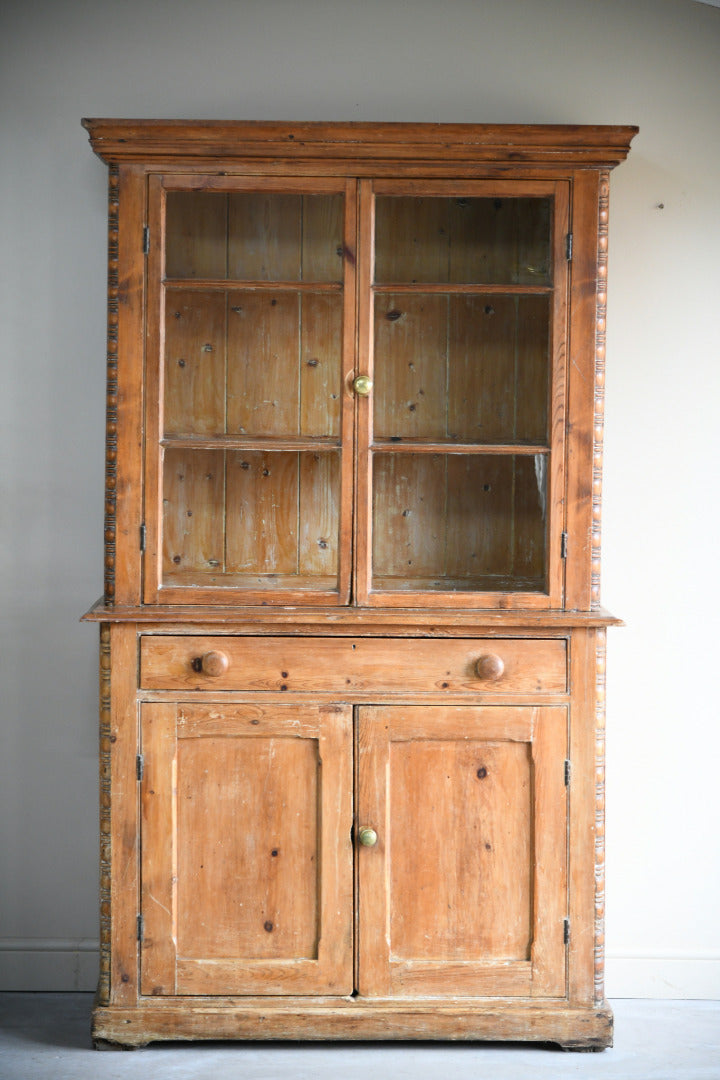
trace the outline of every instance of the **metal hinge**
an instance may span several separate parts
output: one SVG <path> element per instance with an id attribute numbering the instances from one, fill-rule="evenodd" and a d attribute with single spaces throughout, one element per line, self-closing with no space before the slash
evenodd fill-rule
<path id="1" fill-rule="evenodd" d="M 570 939 L 570 923 L 568 918 L 564 919 L 563 936 L 563 943 L 568 946 Z"/>
<path id="2" fill-rule="evenodd" d="M 561 549 L 560 553 L 562 559 L 566 559 L 568 552 L 568 534 L 565 532 L 561 532 Z"/>
<path id="3" fill-rule="evenodd" d="M 571 774 L 571 764 L 570 760 L 565 760 L 564 765 L 564 783 L 567 788 L 570 784 Z"/>
<path id="4" fill-rule="evenodd" d="M 142 248 L 143 254 L 148 255 L 150 248 L 150 230 L 149 226 L 143 226 L 143 235 Z"/>
<path id="5" fill-rule="evenodd" d="M 136 758 L 136 777 L 139 782 L 143 779 L 144 767 L 144 757 L 142 754 L 138 754 Z"/>
<path id="6" fill-rule="evenodd" d="M 142 915 L 138 914 L 137 917 L 137 939 L 139 942 L 143 942 L 144 930 L 144 921 Z"/>
<path id="7" fill-rule="evenodd" d="M 566 257 L 567 261 L 572 261 L 573 253 L 573 233 L 569 232 L 566 236 Z"/>
<path id="8" fill-rule="evenodd" d="M 139 537 L 140 551 L 143 552 L 145 551 L 146 543 L 146 527 L 145 523 L 141 523 L 139 527 Z"/>

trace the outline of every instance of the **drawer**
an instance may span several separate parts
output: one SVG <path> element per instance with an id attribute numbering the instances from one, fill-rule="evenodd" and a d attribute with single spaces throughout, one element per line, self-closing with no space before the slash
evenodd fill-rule
<path id="1" fill-rule="evenodd" d="M 190 690 L 228 690 L 330 693 L 335 694 L 376 692 L 399 693 L 435 692 L 564 693 L 567 686 L 567 652 L 565 639 L 447 639 L 188 636 L 144 636 L 141 640 L 141 687 L 147 689 Z"/>

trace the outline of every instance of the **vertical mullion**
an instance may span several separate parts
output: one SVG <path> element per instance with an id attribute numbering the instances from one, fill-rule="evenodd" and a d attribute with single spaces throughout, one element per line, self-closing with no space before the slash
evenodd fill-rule
<path id="1" fill-rule="evenodd" d="M 514 381 L 513 406 L 513 443 L 517 442 L 518 381 L 519 369 L 518 343 L 519 297 L 515 296 L 514 301 L 515 316 L 513 324 L 513 377 Z M 512 458 L 511 483 L 512 487 L 511 500 L 511 528 L 510 551 L 510 569 L 512 580 L 516 578 L 517 561 L 516 542 L 516 479 L 517 455 L 513 454 Z M 516 261 L 519 254 L 519 235 L 517 240 Z"/>
<path id="2" fill-rule="evenodd" d="M 446 439 L 450 437 L 449 426 L 450 374 L 450 326 L 452 297 L 450 293 L 446 298 L 446 328 L 445 361 L 445 432 Z M 444 486 L 444 541 L 443 574 L 446 579 L 448 575 L 448 502 L 449 498 L 448 483 L 448 454 L 445 455 L 444 471 L 445 475 Z M 450 276 L 450 238 L 448 244 L 448 281 Z"/>
<path id="3" fill-rule="evenodd" d="M 302 433 L 302 337 L 303 323 L 302 292 L 298 290 L 297 297 L 297 414 L 296 428 L 298 435 Z M 296 547 L 296 574 L 300 575 L 300 560 L 302 517 L 302 495 L 301 491 L 303 476 L 301 466 L 301 455 L 298 451 L 296 464 L 298 477 L 297 492 L 296 531 L 297 542 Z M 300 229 L 300 242 L 301 246 L 300 261 L 300 275 L 302 279 L 303 253 L 303 214 L 301 209 Z M 304 204 L 304 197 L 301 197 L 301 208 Z"/>
<path id="4" fill-rule="evenodd" d="M 339 527 L 338 548 L 338 602 L 344 605 L 350 603 L 353 586 L 353 552 L 355 545 L 353 531 L 355 526 L 354 493 L 356 489 L 355 464 L 355 404 L 349 388 L 356 365 L 357 347 L 357 304 L 356 281 L 357 239 L 357 182 L 353 179 L 347 179 L 343 191 L 343 225 L 342 296 L 343 311 L 341 345 L 341 401 L 340 434 L 341 438 Z"/>
<path id="5" fill-rule="evenodd" d="M 370 449 L 372 434 L 372 395 L 365 399 L 355 399 L 357 433 L 356 466 L 356 564 L 355 597 L 360 604 L 368 603 L 372 568 L 372 455 Z M 361 179 L 359 195 L 358 277 L 358 367 L 372 377 L 374 368 L 373 345 L 373 312 L 372 271 L 374 260 L 374 196 L 371 181 Z"/>
<path id="6" fill-rule="evenodd" d="M 227 435 L 228 429 L 228 388 L 229 366 L 228 346 L 229 328 L 229 292 L 226 286 L 225 293 L 224 359 L 223 430 Z M 223 453 L 223 505 L 222 509 L 223 521 L 222 533 L 223 537 L 223 556 L 222 571 L 224 575 L 227 571 L 227 530 L 228 526 L 227 511 L 227 479 L 228 471 L 227 467 L 228 451 Z M 225 196 L 225 280 L 227 285 L 229 271 L 230 216 L 229 212 L 230 196 L 228 192 Z"/>

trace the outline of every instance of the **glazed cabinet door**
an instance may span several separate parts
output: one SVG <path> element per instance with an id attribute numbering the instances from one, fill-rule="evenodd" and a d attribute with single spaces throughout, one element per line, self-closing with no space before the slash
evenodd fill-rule
<path id="1" fill-rule="evenodd" d="M 172 175 L 150 177 L 147 334 L 145 602 L 348 603 L 350 580 L 354 404 L 350 387 L 355 355 L 355 185 L 340 179 L 250 179 Z"/>
<path id="2" fill-rule="evenodd" d="M 357 590 L 360 603 L 375 605 L 558 607 L 562 604 L 561 538 L 564 525 L 564 454 L 568 280 L 569 190 L 565 182 L 376 180 L 361 182 L 359 361 L 373 384 L 360 401 L 358 412 L 358 551 Z"/>
<path id="3" fill-rule="evenodd" d="M 349 707 L 297 705 L 220 705 L 147 703 L 141 707 L 143 770 L 141 792 L 142 888 L 141 992 L 146 995 L 311 994 L 349 994 L 352 990 L 352 721 Z"/>
<path id="4" fill-rule="evenodd" d="M 381 706 L 359 709 L 358 817 L 359 943 L 360 994 L 379 997 L 436 995 L 564 997 L 566 982 L 564 923 L 567 913 L 567 792 L 564 766 L 568 742 L 566 707 L 481 707 Z"/>

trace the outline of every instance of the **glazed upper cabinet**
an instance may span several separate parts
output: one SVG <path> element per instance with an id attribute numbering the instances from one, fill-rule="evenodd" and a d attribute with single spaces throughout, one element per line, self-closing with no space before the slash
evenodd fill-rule
<path id="1" fill-rule="evenodd" d="M 149 180 L 148 329 L 145 471 L 146 507 L 145 601 L 459 606 L 508 604 L 545 607 L 562 605 L 569 225 L 569 182 L 344 180 L 162 175 Z"/>

